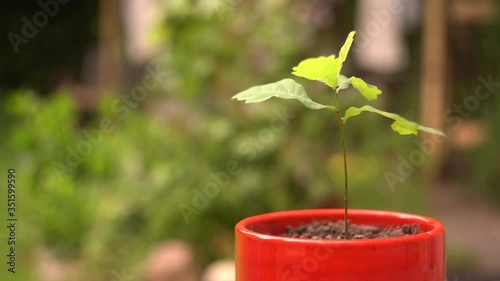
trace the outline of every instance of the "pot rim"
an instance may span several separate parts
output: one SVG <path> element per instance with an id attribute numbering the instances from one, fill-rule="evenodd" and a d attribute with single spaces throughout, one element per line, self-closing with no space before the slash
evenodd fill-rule
<path id="1" fill-rule="evenodd" d="M 302 209 L 300 210 L 291 210 L 266 213 L 249 217 L 238 222 L 235 227 L 235 232 L 240 235 L 259 240 L 268 240 L 269 242 L 288 243 L 327 245 L 364 246 L 399 243 L 403 243 L 418 240 L 432 239 L 444 234 L 445 230 L 443 224 L 435 219 L 425 216 L 401 212 L 382 210 L 356 209 L 349 209 L 347 213 L 356 216 L 381 217 L 389 217 L 403 219 L 407 224 L 409 220 L 415 223 L 424 224 L 432 228 L 428 231 L 422 232 L 418 234 L 396 237 L 368 239 L 351 239 L 347 240 L 341 239 L 318 239 L 285 237 L 268 234 L 260 233 L 249 229 L 248 226 L 264 221 L 275 220 L 280 218 L 299 217 L 321 215 L 336 215 L 344 213 L 344 209 Z"/>

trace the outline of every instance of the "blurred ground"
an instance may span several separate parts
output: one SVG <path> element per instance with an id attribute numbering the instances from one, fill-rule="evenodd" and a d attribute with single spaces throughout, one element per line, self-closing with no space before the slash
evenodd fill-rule
<path id="1" fill-rule="evenodd" d="M 456 186 L 448 186 L 436 186 L 433 195 L 433 216 L 444 224 L 446 229 L 447 245 L 449 249 L 458 247 L 459 251 L 464 251 L 471 256 L 462 259 L 462 264 L 450 270 L 450 275 L 461 274 L 462 276 L 469 275 L 472 268 L 482 276 L 488 276 L 494 278 L 488 280 L 500 280 L 500 211 L 487 205 L 483 202 L 467 197 L 459 192 Z M 460 259 L 460 257 L 450 257 L 453 259 Z"/>

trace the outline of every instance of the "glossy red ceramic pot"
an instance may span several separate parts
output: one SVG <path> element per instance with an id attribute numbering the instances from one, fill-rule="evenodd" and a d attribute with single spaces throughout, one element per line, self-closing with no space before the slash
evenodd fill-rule
<path id="1" fill-rule="evenodd" d="M 396 212 L 367 210 L 349 210 L 348 217 L 352 223 L 374 225 L 382 227 L 409 224 L 418 224 L 422 232 L 419 234 L 401 237 L 358 240 L 317 240 L 298 238 L 287 238 L 278 236 L 285 231 L 286 226 L 295 226 L 315 220 L 342 220 L 344 209 L 315 209 L 311 210 L 296 210 L 263 214 L 247 218 L 238 223 L 235 228 L 236 240 L 236 281 L 445 281 L 445 232 L 442 224 L 434 219 L 417 215 Z"/>

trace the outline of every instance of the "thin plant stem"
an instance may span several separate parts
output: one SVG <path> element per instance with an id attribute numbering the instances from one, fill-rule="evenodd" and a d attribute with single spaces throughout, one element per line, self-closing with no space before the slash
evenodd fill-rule
<path id="1" fill-rule="evenodd" d="M 345 182 L 344 189 L 344 223 L 345 227 L 344 232 L 344 239 L 348 239 L 348 183 L 347 160 L 346 153 L 345 136 L 344 129 L 345 123 L 341 115 L 341 111 L 338 99 L 339 91 L 336 87 L 335 92 L 336 105 L 337 107 L 335 111 L 339 117 L 340 130 L 340 134 L 343 152 L 344 170 L 344 184 Z"/>

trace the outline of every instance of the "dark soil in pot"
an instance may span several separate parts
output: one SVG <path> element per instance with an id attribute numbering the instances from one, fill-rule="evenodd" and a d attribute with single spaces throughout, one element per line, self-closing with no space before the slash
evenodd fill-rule
<path id="1" fill-rule="evenodd" d="M 286 237 L 299 238 L 322 239 L 344 239 L 344 221 L 342 220 L 335 222 L 325 220 L 321 221 L 314 221 L 308 224 L 302 224 L 296 227 L 288 226 L 286 232 L 280 235 Z M 397 237 L 417 234 L 421 232 L 419 226 L 415 224 L 410 225 L 406 224 L 395 227 L 388 227 L 382 228 L 377 226 L 367 225 L 359 225 L 351 223 L 348 223 L 348 239 L 369 239 L 380 238 Z"/>

